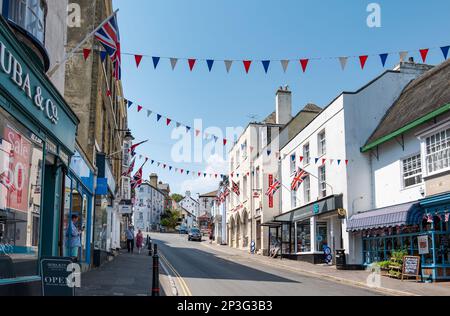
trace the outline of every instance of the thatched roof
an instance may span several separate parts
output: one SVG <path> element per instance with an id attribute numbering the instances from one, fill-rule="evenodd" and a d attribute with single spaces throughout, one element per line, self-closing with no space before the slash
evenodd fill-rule
<path id="1" fill-rule="evenodd" d="M 450 60 L 447 61 L 428 71 L 410 83 L 404 90 L 398 99 L 386 114 L 377 128 L 367 142 L 366 146 L 383 138 L 405 127 L 409 124 L 433 112 L 450 103 Z"/>

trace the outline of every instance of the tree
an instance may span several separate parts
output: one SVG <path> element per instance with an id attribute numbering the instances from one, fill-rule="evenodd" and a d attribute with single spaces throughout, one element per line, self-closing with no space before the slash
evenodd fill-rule
<path id="1" fill-rule="evenodd" d="M 161 225 L 167 228 L 171 229 L 175 229 L 177 226 L 181 217 L 181 212 L 176 210 L 167 210 L 165 214 L 162 216 L 161 221 Z"/>
<path id="2" fill-rule="evenodd" d="M 175 202 L 179 203 L 184 197 L 182 195 L 178 194 L 174 193 L 176 194 L 172 194 L 171 197 Z"/>

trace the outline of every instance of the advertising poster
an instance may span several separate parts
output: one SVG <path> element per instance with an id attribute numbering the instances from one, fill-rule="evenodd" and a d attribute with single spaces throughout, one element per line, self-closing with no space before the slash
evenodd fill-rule
<path id="1" fill-rule="evenodd" d="M 10 153 L 8 169 L 7 171 L 9 180 L 12 185 L 7 202 L 8 208 L 24 212 L 28 212 L 28 200 L 29 180 L 31 156 L 31 142 L 29 141 L 22 135 L 8 126 L 4 131 L 5 138 L 12 146 Z"/>
<path id="2" fill-rule="evenodd" d="M 422 236 L 418 236 L 418 242 L 419 254 L 422 255 L 429 254 L 429 251 L 428 236 L 426 235 Z"/>

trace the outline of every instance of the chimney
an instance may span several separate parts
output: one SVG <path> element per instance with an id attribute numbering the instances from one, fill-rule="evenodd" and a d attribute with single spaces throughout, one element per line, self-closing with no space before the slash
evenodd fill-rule
<path id="1" fill-rule="evenodd" d="M 287 85 L 284 88 L 280 87 L 276 93 L 276 124 L 280 124 L 284 125 L 288 123 L 292 118 L 292 93 Z"/>
<path id="2" fill-rule="evenodd" d="M 402 61 L 395 67 L 394 68 L 395 71 L 400 71 L 401 73 L 415 75 L 415 76 L 419 76 L 428 71 L 432 69 L 433 67 L 432 65 L 417 63 L 415 61 L 413 57 L 409 57 L 407 61 Z"/>
<path id="3" fill-rule="evenodd" d="M 186 197 L 190 198 L 191 196 L 191 192 L 190 191 L 186 191 L 186 194 L 185 192 Z"/>
<path id="4" fill-rule="evenodd" d="M 157 174 L 153 173 L 150 176 L 150 182 L 151 186 L 154 186 L 152 187 L 157 188 L 158 181 L 158 177 Z"/>

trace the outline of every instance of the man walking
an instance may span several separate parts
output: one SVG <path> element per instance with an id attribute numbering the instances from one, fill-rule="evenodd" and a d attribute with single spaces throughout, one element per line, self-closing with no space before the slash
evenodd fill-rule
<path id="1" fill-rule="evenodd" d="M 134 230 L 132 226 L 130 224 L 127 229 L 125 233 L 126 233 L 127 243 L 127 247 L 128 253 L 133 253 L 134 249 Z"/>

